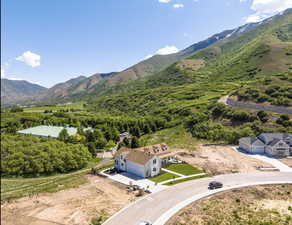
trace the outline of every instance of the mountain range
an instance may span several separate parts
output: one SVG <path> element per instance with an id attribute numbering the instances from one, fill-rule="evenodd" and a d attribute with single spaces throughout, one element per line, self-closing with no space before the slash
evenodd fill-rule
<path id="1" fill-rule="evenodd" d="M 2 106 L 17 104 L 45 101 L 47 102 L 79 99 L 120 93 L 126 90 L 150 89 L 160 86 L 174 86 L 197 82 L 211 82 L 215 80 L 223 82 L 228 82 L 235 79 L 246 80 L 255 79 L 259 76 L 277 73 L 283 73 L 291 70 L 292 59 L 290 53 L 292 37 L 291 35 L 292 27 L 292 10 L 289 9 L 280 14 L 257 23 L 251 23 L 216 34 L 206 40 L 196 43 L 177 53 L 168 55 L 156 55 L 148 59 L 142 61 L 120 72 L 104 73 L 98 73 L 89 77 L 81 76 L 56 85 L 48 89 L 25 81 L 21 81 L 2 79 L 1 86 L 1 98 Z"/>

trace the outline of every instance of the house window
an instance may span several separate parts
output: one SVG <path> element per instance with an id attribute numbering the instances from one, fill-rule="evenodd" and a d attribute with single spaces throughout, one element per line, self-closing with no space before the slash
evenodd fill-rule
<path id="1" fill-rule="evenodd" d="M 154 173 L 156 170 L 155 166 L 153 169 Z"/>
<path id="2" fill-rule="evenodd" d="M 156 164 L 156 159 L 154 159 L 153 162 L 153 164 Z"/>

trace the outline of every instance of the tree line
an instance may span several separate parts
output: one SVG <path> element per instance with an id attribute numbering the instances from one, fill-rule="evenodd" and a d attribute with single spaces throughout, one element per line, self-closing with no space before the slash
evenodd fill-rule
<path id="1" fill-rule="evenodd" d="M 1 172 L 2 176 L 9 176 L 13 175 L 22 176 L 48 174 L 56 173 L 57 172 L 62 173 L 84 168 L 90 160 L 91 156 L 86 147 L 81 144 L 73 144 L 67 143 L 54 139 L 41 138 L 29 136 L 12 135 L 2 134 L 1 137 Z"/>
<path id="2" fill-rule="evenodd" d="M 281 126 L 268 127 L 264 127 L 263 124 L 268 122 L 271 118 L 270 118 L 269 114 L 263 111 L 253 112 L 242 110 L 234 109 L 227 107 L 221 103 L 217 103 L 210 107 L 205 111 L 201 111 L 194 113 L 188 117 L 185 123 L 186 128 L 191 132 L 192 136 L 200 139 L 204 139 L 216 142 L 222 142 L 232 144 L 238 144 L 238 140 L 242 137 L 250 137 L 257 136 L 262 133 L 271 132 L 275 132 L 292 133 L 292 126 L 291 121 L 289 115 L 280 115 L 275 123 Z"/>

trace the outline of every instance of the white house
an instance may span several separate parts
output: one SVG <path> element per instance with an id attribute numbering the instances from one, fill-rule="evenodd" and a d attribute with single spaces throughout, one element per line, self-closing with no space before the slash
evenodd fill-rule
<path id="1" fill-rule="evenodd" d="M 168 161 L 175 155 L 168 147 L 168 146 L 164 144 L 159 144 L 161 145 L 156 145 L 150 146 L 134 149 L 122 148 L 118 150 L 114 156 L 115 160 L 115 168 L 119 171 L 124 171 L 144 178 L 148 177 L 152 177 L 158 175 L 161 171 L 162 166 L 168 163 Z"/>
<path id="2" fill-rule="evenodd" d="M 239 147 L 244 150 L 251 153 L 260 154 L 264 154 L 264 153 L 271 156 L 277 156 L 286 157 L 290 155 L 292 155 L 292 135 L 287 133 L 263 133 L 257 137 L 247 138 L 243 138 L 239 139 Z"/>

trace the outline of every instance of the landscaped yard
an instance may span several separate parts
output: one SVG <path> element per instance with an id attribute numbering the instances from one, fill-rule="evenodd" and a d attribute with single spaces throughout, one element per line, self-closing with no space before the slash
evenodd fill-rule
<path id="1" fill-rule="evenodd" d="M 182 164 L 171 164 L 164 169 L 170 170 L 172 171 L 186 176 L 196 174 L 202 173 L 205 172 L 201 170 L 192 166 L 189 164 L 184 163 Z"/>
<path id="2" fill-rule="evenodd" d="M 162 182 L 164 181 L 173 179 L 179 177 L 178 175 L 177 177 L 177 175 L 165 172 L 159 175 L 148 179 L 150 180 L 157 183 Z"/>

